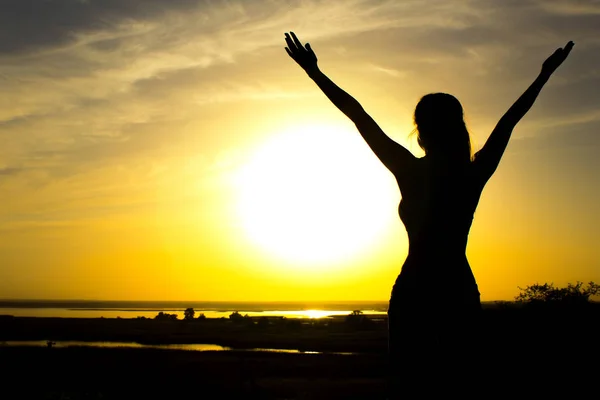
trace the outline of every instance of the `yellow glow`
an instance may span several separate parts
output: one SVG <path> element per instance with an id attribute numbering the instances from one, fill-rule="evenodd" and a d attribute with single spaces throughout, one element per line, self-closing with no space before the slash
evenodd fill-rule
<path id="1" fill-rule="evenodd" d="M 408 237 L 397 213 L 400 196 L 394 177 L 378 161 L 352 124 L 285 52 L 282 33 L 290 28 L 288 15 L 303 21 L 299 38 L 313 43 L 324 72 L 359 101 L 386 133 L 420 157 L 423 153 L 410 133 L 414 109 L 422 94 L 447 91 L 460 99 L 478 150 L 503 114 L 537 75 L 536 68 L 557 44 L 544 23 L 522 27 L 538 39 L 523 48 L 522 69 L 512 65 L 509 50 L 499 51 L 504 34 L 473 46 L 469 38 L 456 36 L 455 48 L 469 48 L 466 54 L 449 53 L 432 40 L 448 30 L 448 21 L 461 21 L 461 29 L 477 28 L 479 17 L 464 25 L 465 6 L 444 10 L 444 15 L 424 9 L 417 19 L 392 0 L 374 8 L 370 2 L 254 2 L 248 9 L 215 2 L 198 2 L 198 7 L 177 8 L 164 1 L 165 12 L 125 15 L 121 22 L 91 29 L 76 23 L 69 46 L 50 37 L 32 48 L 24 38 L 12 52 L 3 52 L 0 79 L 3 90 L 0 114 L 0 298 L 247 301 L 323 301 L 386 300 L 407 256 Z M 598 75 L 590 61 L 594 46 L 580 46 L 551 80 L 529 115 L 519 124 L 498 169 L 485 188 L 469 236 L 468 257 L 484 300 L 511 300 L 525 284 L 600 281 L 600 227 L 597 142 L 600 116 L 586 88 L 596 87 Z M 576 20 L 571 12 L 552 12 L 552 18 L 568 23 Z M 597 41 L 594 30 L 580 29 L 580 42 Z M 468 15 L 487 15 L 489 9 L 468 6 Z M 198 16 L 210 16 L 211 24 L 197 24 Z M 428 26 L 429 36 L 408 26 Z"/>
<path id="2" fill-rule="evenodd" d="M 335 314 L 330 311 L 318 310 L 307 310 L 303 312 L 303 313 L 306 317 L 314 319 L 324 318 L 330 315 L 331 315 Z"/>
<path id="3" fill-rule="evenodd" d="M 385 170 L 355 130 L 341 126 L 328 124 L 298 126 L 276 134 L 256 150 L 247 164 L 239 171 L 238 180 L 239 195 L 238 214 L 247 238 L 273 256 L 301 264 L 303 268 L 349 259 L 365 251 L 384 236 L 391 224 L 389 216 L 390 199 L 394 200 L 398 197 L 389 184 Z"/>

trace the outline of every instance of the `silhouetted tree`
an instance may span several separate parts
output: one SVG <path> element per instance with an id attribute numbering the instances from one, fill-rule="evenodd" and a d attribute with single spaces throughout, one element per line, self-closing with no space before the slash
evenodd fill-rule
<path id="1" fill-rule="evenodd" d="M 371 319 L 364 315 L 362 311 L 358 310 L 355 310 L 346 316 L 345 320 L 346 324 L 348 324 L 360 329 L 367 329 L 373 326 L 374 322 Z"/>
<path id="2" fill-rule="evenodd" d="M 362 318 L 364 318 L 362 311 L 358 310 L 355 310 L 346 316 L 345 321 L 348 323 L 356 323 L 360 322 Z"/>
<path id="3" fill-rule="evenodd" d="M 233 321 L 241 321 L 244 317 L 237 311 L 235 311 L 229 315 L 229 319 Z"/>
<path id="4" fill-rule="evenodd" d="M 200 313 L 197 318 L 197 320 L 206 320 L 206 318 L 205 314 L 201 313 Z"/>
<path id="5" fill-rule="evenodd" d="M 162 312 L 159 312 L 157 316 L 155 316 L 154 320 L 161 320 L 166 321 L 164 320 L 169 320 L 173 321 L 178 319 L 178 318 L 177 314 L 170 314 Z"/>
<path id="6" fill-rule="evenodd" d="M 531 285 L 524 288 L 519 287 L 521 293 L 515 298 L 517 302 L 527 305 L 543 305 L 566 306 L 578 306 L 585 305 L 590 303 L 590 297 L 600 295 L 600 285 L 590 281 L 585 288 L 582 282 L 578 282 L 574 284 L 570 283 L 565 287 L 554 287 L 554 283 L 537 284 Z"/>
<path id="7" fill-rule="evenodd" d="M 190 321 L 194 319 L 195 314 L 195 310 L 192 308 L 187 308 L 184 312 L 184 320 L 186 321 Z"/>
<path id="8" fill-rule="evenodd" d="M 243 317 L 237 310 L 229 315 L 229 319 L 234 322 L 236 323 L 240 323 L 253 324 L 253 322 L 251 318 L 250 318 L 248 314 L 243 315 Z"/>

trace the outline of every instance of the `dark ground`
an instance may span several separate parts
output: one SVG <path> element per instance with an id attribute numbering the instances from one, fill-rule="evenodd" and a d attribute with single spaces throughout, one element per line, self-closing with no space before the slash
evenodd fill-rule
<path id="1" fill-rule="evenodd" d="M 59 348 L 0 347 L 0 399 L 139 399 L 151 398 L 174 399 L 248 398 L 273 399 L 385 399 L 386 353 L 386 322 L 361 317 L 347 321 L 342 318 L 305 324 L 298 321 L 267 319 L 184 321 L 166 321 L 123 319 L 61 319 L 0 317 L 0 341 L 27 340 L 134 341 L 144 343 L 210 343 L 241 348 L 300 348 L 306 350 L 353 352 L 353 355 L 319 354 L 291 354 L 239 351 L 223 352 L 202 352 L 150 349 Z M 599 313 L 597 307 L 581 310 L 526 310 L 499 307 L 485 310 L 481 335 L 485 342 L 480 351 L 482 377 L 473 380 L 473 393 L 465 398 L 557 398 L 598 397 L 600 347 L 598 340 Z M 461 370 L 461 360 L 456 360 L 456 369 Z"/>

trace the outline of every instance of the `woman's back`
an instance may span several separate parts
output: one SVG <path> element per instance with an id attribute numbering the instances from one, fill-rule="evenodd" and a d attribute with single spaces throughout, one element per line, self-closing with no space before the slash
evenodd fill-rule
<path id="1" fill-rule="evenodd" d="M 432 289 L 433 295 L 429 297 L 429 301 L 436 301 L 442 298 L 448 300 L 460 296 L 454 301 L 478 303 L 479 294 L 475 280 L 466 257 L 467 240 L 473 217 L 484 185 L 477 170 L 477 164 L 472 162 L 458 164 L 429 157 L 414 159 L 412 167 L 403 176 L 401 183 L 402 200 L 399 207 L 400 217 L 404 224 L 409 238 L 409 253 L 395 286 L 393 297 L 409 299 L 419 298 L 424 304 L 429 302 L 418 296 L 426 287 Z"/>
<path id="2" fill-rule="evenodd" d="M 452 252 L 454 254 L 465 254 L 467 238 L 475 211 L 483 188 L 483 184 L 476 170 L 477 165 L 471 162 L 455 165 L 441 161 L 437 162 L 429 157 L 415 159 L 410 172 L 406 173 L 400 186 L 402 197 L 399 208 L 400 217 L 404 224 L 409 238 L 409 253 L 417 254 L 426 249 L 430 251 L 435 249 Z"/>

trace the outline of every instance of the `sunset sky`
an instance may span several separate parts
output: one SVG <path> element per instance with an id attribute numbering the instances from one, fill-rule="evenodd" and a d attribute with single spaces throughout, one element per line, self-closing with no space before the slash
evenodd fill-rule
<path id="1" fill-rule="evenodd" d="M 513 299 L 520 285 L 600 280 L 600 1 L 508 0 L 504 1 L 388 0 L 265 1 L 123 0 L 3 0 L 0 15 L 0 298 L 182 300 L 386 300 L 407 253 L 407 236 L 396 211 L 400 196 L 394 179 L 363 142 L 353 125 L 336 109 L 285 52 L 284 32 L 293 30 L 316 51 L 322 71 L 361 102 L 387 134 L 421 157 L 416 140 L 410 137 L 414 107 L 423 94 L 442 91 L 454 94 L 463 104 L 476 149 L 480 148 L 500 117 L 536 77 L 545 58 L 572 39 L 576 47 L 544 89 L 531 111 L 517 127 L 501 164 L 484 191 L 470 234 L 468 254 L 483 300 Z"/>

